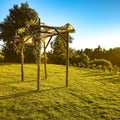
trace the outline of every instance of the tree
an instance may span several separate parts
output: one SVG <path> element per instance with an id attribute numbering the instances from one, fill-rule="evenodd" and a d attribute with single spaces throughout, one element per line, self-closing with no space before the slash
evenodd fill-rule
<path id="1" fill-rule="evenodd" d="M 36 57 L 35 52 L 35 46 L 32 44 L 26 44 L 24 48 L 24 50 L 25 60 L 24 58 L 25 63 L 35 63 L 35 59 L 36 61 L 35 57 L 36 59 L 35 55 Z"/>
<path id="2" fill-rule="evenodd" d="M 93 59 L 93 50 L 88 48 L 87 47 L 84 51 L 85 54 L 89 56 L 90 59 Z"/>
<path id="3" fill-rule="evenodd" d="M 66 45 L 66 41 L 65 40 L 64 41 L 62 37 L 58 35 L 51 44 L 51 46 L 53 50 L 53 55 L 54 63 L 57 64 L 65 64 L 66 62 L 66 48 L 65 50 Z M 73 38 L 69 35 L 69 43 L 72 43 Z M 62 33 L 63 37 L 66 38 L 66 33 Z"/>
<path id="4" fill-rule="evenodd" d="M 15 50 L 15 46 L 19 47 L 16 49 L 20 48 L 19 49 L 21 56 L 21 77 L 23 82 L 24 78 L 24 71 L 23 67 L 24 59 L 24 39 L 28 33 L 26 32 L 21 33 L 23 34 L 19 34 L 19 39 L 17 38 L 16 40 L 16 34 L 19 29 L 25 30 L 23 29 L 26 28 L 27 25 L 33 23 L 37 18 L 38 20 L 38 15 L 36 11 L 34 9 L 30 8 L 29 7 L 28 3 L 27 2 L 25 3 L 21 3 L 21 6 L 15 5 L 9 10 L 9 16 L 7 16 L 4 20 L 4 22 L 0 24 L 0 39 L 2 39 L 6 46 L 4 50 L 3 50 L 5 57 L 6 62 L 15 62 L 17 61 L 14 61 L 14 58 L 18 58 L 18 57 Z M 10 60 L 10 58 L 12 58 L 11 61 Z"/>
<path id="5" fill-rule="evenodd" d="M 54 64 L 53 51 L 51 50 L 52 51 L 48 51 L 46 54 L 48 61 L 47 62 L 51 64 Z"/>
<path id="6" fill-rule="evenodd" d="M 92 57 L 94 59 L 98 59 L 102 58 L 103 54 L 103 53 L 102 49 L 100 45 L 98 45 L 98 47 L 94 49 Z"/>
<path id="7" fill-rule="evenodd" d="M 86 54 L 82 52 L 80 55 L 79 62 L 81 67 L 88 67 L 89 62 L 89 58 Z"/>
<path id="8" fill-rule="evenodd" d="M 105 55 L 106 59 L 110 61 L 113 65 L 116 65 L 120 67 L 120 61 L 119 63 L 120 59 L 120 47 L 115 47 L 117 48 L 111 48 L 107 51 L 106 51 Z"/>
<path id="9" fill-rule="evenodd" d="M 88 67 L 89 61 L 89 57 L 82 51 L 84 50 L 79 51 L 81 50 L 78 50 L 74 52 L 74 55 L 71 60 L 71 63 L 76 65 L 80 67 Z"/>
<path id="10" fill-rule="evenodd" d="M 0 23 L 0 39 L 2 39 L 5 44 L 5 47 L 3 51 L 5 56 L 6 61 L 8 62 L 19 62 L 13 59 L 14 58 L 18 57 L 18 56 L 14 50 L 14 42 L 15 38 L 14 37 L 16 32 L 19 28 L 23 28 L 27 26 L 27 24 L 31 23 L 31 22 L 36 20 L 38 18 L 38 14 L 37 13 L 34 9 L 30 8 L 29 7 L 28 3 L 27 2 L 25 3 L 21 3 L 21 6 L 15 5 L 9 10 L 9 14 L 4 20 L 4 22 Z M 11 61 L 10 61 L 11 55 L 12 57 Z"/>

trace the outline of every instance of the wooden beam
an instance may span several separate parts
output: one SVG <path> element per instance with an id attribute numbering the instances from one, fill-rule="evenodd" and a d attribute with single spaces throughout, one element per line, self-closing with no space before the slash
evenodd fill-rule
<path id="1" fill-rule="evenodd" d="M 44 44 L 44 67 L 45 79 L 47 79 L 47 75 L 46 64 L 46 50 L 45 45 L 45 41 L 43 42 Z"/>
<path id="2" fill-rule="evenodd" d="M 38 70 L 37 75 L 37 90 L 41 89 L 40 88 L 40 78 L 41 80 L 40 75 L 40 71 L 41 57 L 41 41 L 40 37 L 38 38 L 36 39 L 38 39 L 38 43 L 37 48 L 38 53 L 37 66 L 37 72 Z M 39 25 L 40 23 L 40 18 L 39 20 Z M 40 31 L 41 33 L 41 28 Z M 38 36 L 37 35 L 37 37 L 38 37 Z"/>
<path id="3" fill-rule="evenodd" d="M 31 37 L 30 35 L 25 41 L 24 39 L 24 45 Z"/>
<path id="4" fill-rule="evenodd" d="M 22 41 L 21 52 L 20 50 L 21 54 L 21 80 L 23 83 L 24 79 L 24 43 Z"/>
<path id="5" fill-rule="evenodd" d="M 56 29 L 55 30 L 60 37 L 62 38 L 62 42 L 63 42 L 65 49 L 66 47 L 65 41 L 67 41 L 61 33 Z"/>
<path id="6" fill-rule="evenodd" d="M 67 35 L 66 35 L 66 40 L 64 37 L 61 33 L 59 33 L 59 31 L 57 31 L 57 29 L 55 29 L 56 31 L 66 41 L 66 45 L 65 48 L 66 48 L 66 87 L 68 87 L 68 73 L 69 72 L 68 69 L 69 69 L 69 32 L 66 32 Z M 65 45 L 65 44 L 64 45 Z"/>
<path id="7" fill-rule="evenodd" d="M 46 46 L 45 45 L 45 50 L 46 50 L 52 38 L 52 36 L 50 36 L 50 37 Z"/>
<path id="8" fill-rule="evenodd" d="M 69 63 L 69 33 L 67 31 L 67 39 L 66 44 L 67 42 L 66 53 L 66 87 L 68 87 L 68 75 Z"/>
<path id="9" fill-rule="evenodd" d="M 45 25 L 41 25 L 42 28 L 54 29 L 65 30 L 67 29 L 63 27 L 61 27 L 49 26 Z"/>

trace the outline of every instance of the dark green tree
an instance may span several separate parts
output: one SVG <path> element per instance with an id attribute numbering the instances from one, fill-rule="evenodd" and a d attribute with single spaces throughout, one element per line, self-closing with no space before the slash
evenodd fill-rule
<path id="1" fill-rule="evenodd" d="M 48 59 L 47 62 L 51 64 L 54 64 L 53 51 L 54 50 L 51 50 L 47 52 L 46 55 Z"/>
<path id="2" fill-rule="evenodd" d="M 37 12 L 33 9 L 29 7 L 28 3 L 27 2 L 25 3 L 21 3 L 21 4 L 19 7 L 18 5 L 14 5 L 13 8 L 9 9 L 9 14 L 4 20 L 1 24 L 0 22 L 0 38 L 5 44 L 5 48 L 3 50 L 5 56 L 6 62 L 19 62 L 18 56 L 14 50 L 14 46 L 15 36 L 16 31 L 20 28 L 27 27 L 25 26 L 31 22 L 31 21 L 35 21 L 38 17 L 38 16 Z"/>
<path id="3" fill-rule="evenodd" d="M 25 63 L 35 63 L 36 59 L 34 58 L 36 58 L 35 51 L 35 46 L 32 44 L 25 44 L 24 49 L 25 60 L 24 58 Z"/>
<path id="4" fill-rule="evenodd" d="M 81 50 L 78 50 L 74 52 L 74 56 L 72 57 L 71 61 L 74 66 L 75 63 L 76 66 L 83 67 L 88 67 L 89 61 L 89 59 L 88 55 L 87 55 L 82 51 L 84 50 L 79 51 Z"/>
<path id="5" fill-rule="evenodd" d="M 79 66 L 84 67 L 88 67 L 89 62 L 89 58 L 86 54 L 82 52 L 80 55 L 79 62 Z"/>
<path id="6" fill-rule="evenodd" d="M 98 45 L 98 47 L 94 49 L 92 56 L 93 59 L 98 59 L 102 58 L 103 54 L 101 53 L 103 53 L 102 49 L 100 45 Z"/>
<path id="7" fill-rule="evenodd" d="M 120 47 L 115 47 L 117 48 L 110 48 L 110 49 L 106 51 L 105 55 L 105 59 L 109 60 L 113 65 L 118 65 L 116 66 L 120 67 L 120 61 L 119 63 L 120 59 Z"/>
<path id="8" fill-rule="evenodd" d="M 85 54 L 89 56 L 90 59 L 93 59 L 93 54 L 94 56 L 93 51 L 93 49 L 86 48 L 84 51 Z"/>
<path id="9" fill-rule="evenodd" d="M 66 45 L 66 41 L 65 40 L 64 41 L 62 37 L 58 35 L 51 44 L 51 45 L 53 51 L 53 55 L 54 63 L 57 64 L 66 64 L 66 48 L 65 50 Z M 69 35 L 69 43 L 72 43 L 73 38 Z M 66 33 L 62 33 L 62 34 L 64 37 L 65 39 L 66 37 Z"/>

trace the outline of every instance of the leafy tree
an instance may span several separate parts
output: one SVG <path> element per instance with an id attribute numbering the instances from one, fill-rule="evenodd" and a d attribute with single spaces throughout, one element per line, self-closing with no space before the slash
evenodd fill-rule
<path id="1" fill-rule="evenodd" d="M 120 47 L 115 47 L 117 48 L 112 48 L 108 50 L 105 54 L 107 60 L 112 61 L 110 62 L 114 65 L 118 65 L 116 66 L 120 67 L 120 61 L 119 63 L 120 59 Z"/>
<path id="2" fill-rule="evenodd" d="M 65 40 L 64 41 L 62 37 L 58 35 L 51 44 L 51 46 L 53 50 L 53 55 L 54 63 L 57 64 L 65 64 L 66 62 L 66 48 L 65 50 L 66 41 Z M 72 43 L 73 38 L 70 36 L 69 37 L 69 43 Z M 64 37 L 65 38 L 66 38 L 66 33 L 62 33 L 62 34 Z"/>
<path id="3" fill-rule="evenodd" d="M 71 55 L 70 58 L 70 63 L 75 66 L 77 66 L 79 62 L 80 58 L 81 51 L 79 50 L 74 50 L 72 51 L 70 50 L 71 53 L 69 54 Z M 72 53 L 72 55 L 70 54 Z"/>
<path id="4" fill-rule="evenodd" d="M 21 6 L 15 5 L 14 4 L 13 8 L 9 10 L 9 17 L 8 15 L 6 19 L 4 19 L 4 22 L 0 24 L 0 37 L 6 45 L 6 48 L 3 50 L 5 55 L 6 61 L 9 62 L 16 62 L 16 60 L 14 61 L 15 58 L 19 59 L 18 58 L 18 57 L 15 50 L 14 51 L 15 47 L 14 45 L 15 45 L 19 48 L 21 56 L 21 76 L 23 82 L 24 79 L 24 71 L 23 67 L 24 59 L 24 39 L 28 33 L 26 31 L 21 33 L 19 33 L 19 40 L 17 36 L 17 42 L 16 39 L 16 32 L 19 30 L 25 30 L 25 27 L 29 24 L 33 23 L 33 21 L 35 21 L 38 17 L 38 15 L 34 9 L 30 8 L 29 7 L 28 3 L 21 3 Z M 12 58 L 11 61 L 10 60 L 10 58 Z"/>
<path id="5" fill-rule="evenodd" d="M 102 58 L 102 52 L 103 54 L 101 46 L 99 44 L 98 47 L 94 49 L 92 57 L 94 59 L 98 59 Z"/>
<path id="6" fill-rule="evenodd" d="M 25 63 L 35 63 L 35 59 L 36 61 L 35 56 L 35 48 L 33 44 L 26 44 L 24 48 L 24 53 L 25 57 L 24 61 L 25 59 Z"/>
<path id="7" fill-rule="evenodd" d="M 84 51 L 85 54 L 88 55 L 91 60 L 93 57 L 93 50 L 88 48 L 87 47 Z"/>
<path id="8" fill-rule="evenodd" d="M 76 56 L 76 50 L 71 48 L 69 48 L 69 61 L 72 66 L 74 63 L 74 58 L 73 60 L 74 56 Z"/>
<path id="9" fill-rule="evenodd" d="M 86 54 L 82 52 L 79 59 L 80 59 L 79 62 L 81 65 L 84 65 L 84 67 L 88 67 L 89 62 L 89 58 Z"/>
<path id="10" fill-rule="evenodd" d="M 28 3 L 27 2 L 25 3 L 21 3 L 21 6 L 15 5 L 9 10 L 9 14 L 4 20 L 4 22 L 0 23 L 0 39 L 2 39 L 5 44 L 6 48 L 3 51 L 5 55 L 5 58 L 7 62 L 16 62 L 17 61 L 13 59 L 17 57 L 18 57 L 15 51 L 14 50 L 14 43 L 15 37 L 14 37 L 17 30 L 20 28 L 27 27 L 25 26 L 38 18 L 38 14 L 37 13 L 34 9 L 30 8 L 29 7 Z M 11 59 L 11 61 L 9 60 Z M 11 58 L 12 57 L 12 60 Z"/>
<path id="11" fill-rule="evenodd" d="M 48 51 L 46 54 L 47 58 L 48 58 L 47 62 L 51 64 L 54 64 L 53 51 L 51 50 L 52 51 Z"/>
<path id="12" fill-rule="evenodd" d="M 82 51 L 77 50 L 76 53 L 76 54 L 77 55 L 73 56 L 72 61 L 73 64 L 75 64 L 80 67 L 88 67 L 89 61 L 89 57 Z"/>

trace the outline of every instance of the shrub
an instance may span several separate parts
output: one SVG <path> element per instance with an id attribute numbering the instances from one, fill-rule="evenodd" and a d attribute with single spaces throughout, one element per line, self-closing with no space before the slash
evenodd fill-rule
<path id="1" fill-rule="evenodd" d="M 90 67 L 91 66 L 95 65 L 94 68 L 96 65 L 96 68 L 100 68 L 103 69 L 104 72 L 107 68 L 110 72 L 112 69 L 112 63 L 110 61 L 103 59 L 96 59 L 89 62 Z"/>
<path id="2" fill-rule="evenodd" d="M 105 66 L 112 66 L 112 63 L 110 61 L 103 59 L 96 59 L 94 60 L 89 62 L 89 64 L 96 64 L 96 66 L 100 65 Z"/>

